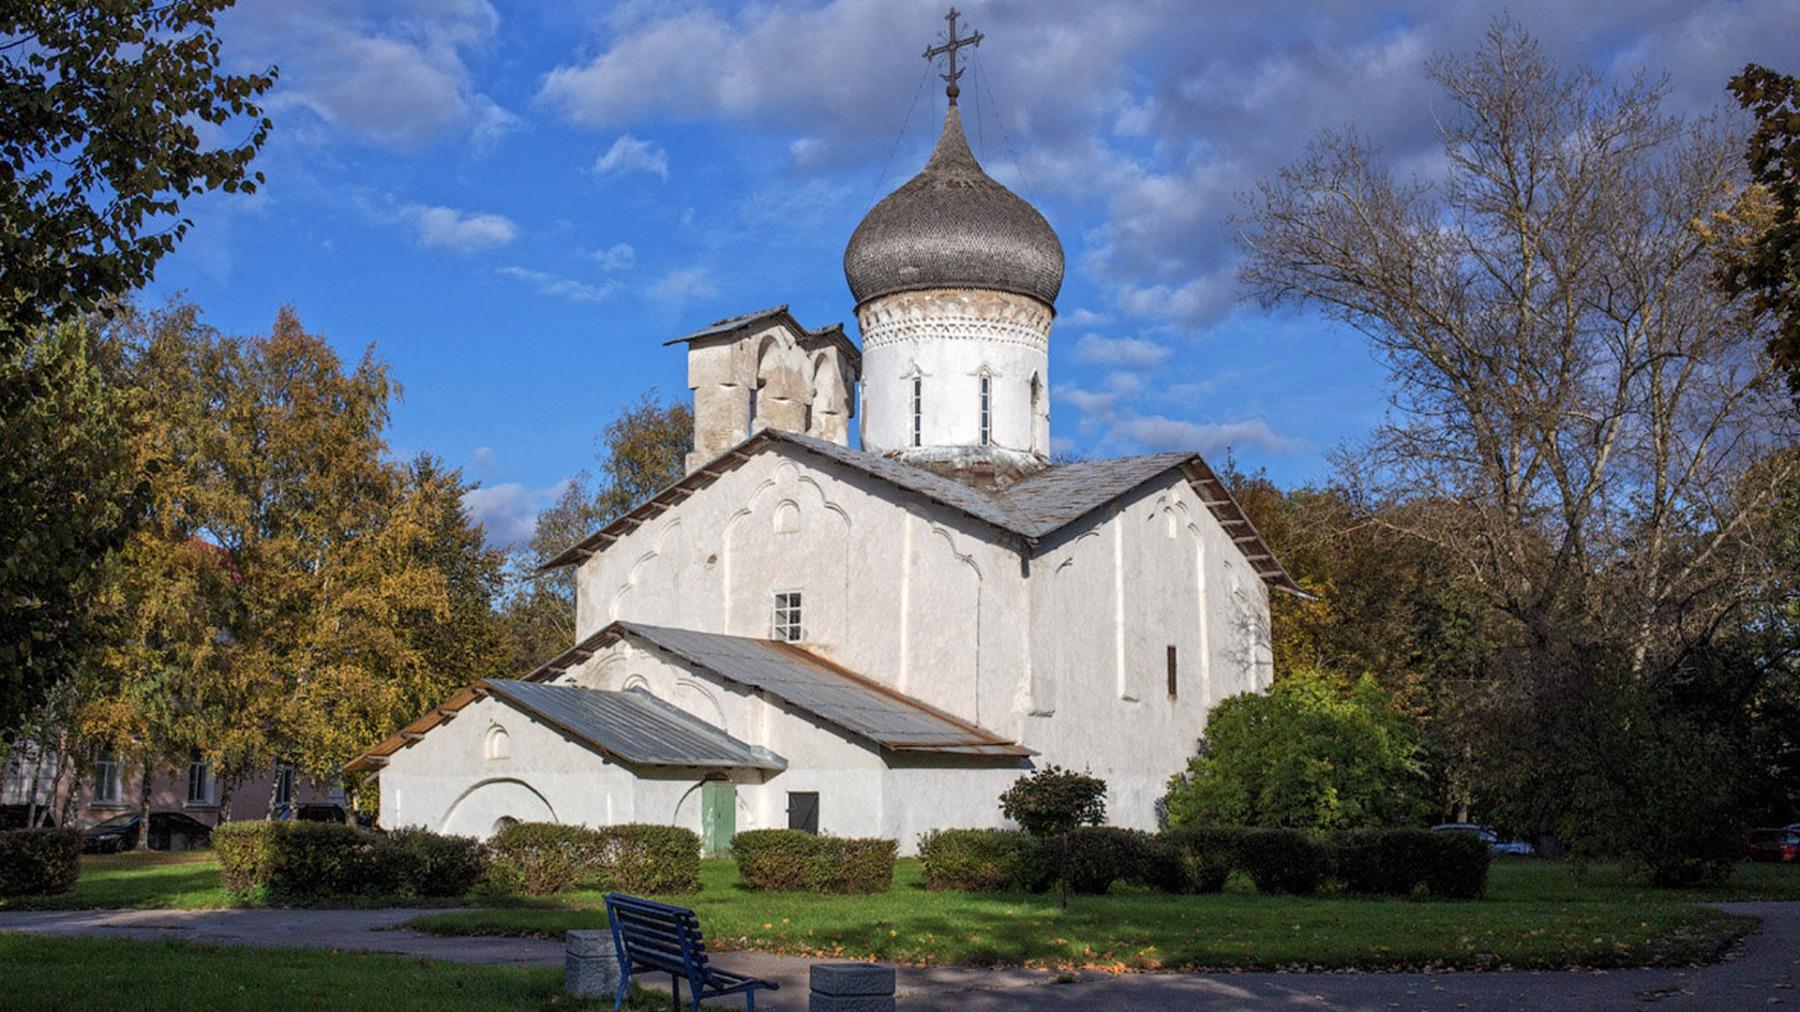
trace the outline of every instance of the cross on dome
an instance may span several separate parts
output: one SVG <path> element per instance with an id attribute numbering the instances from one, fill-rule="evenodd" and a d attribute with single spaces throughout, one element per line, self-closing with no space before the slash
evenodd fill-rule
<path id="1" fill-rule="evenodd" d="M 947 57 L 947 73 L 938 75 L 947 82 L 946 94 L 950 105 L 956 105 L 960 90 L 957 81 L 963 73 L 957 66 L 957 51 L 965 46 L 979 46 L 984 36 L 978 31 L 971 35 L 959 39 L 957 35 L 957 20 L 961 13 L 952 7 L 946 17 L 949 27 L 945 44 L 927 49 L 923 54 L 924 59 L 934 62 L 939 55 Z"/>

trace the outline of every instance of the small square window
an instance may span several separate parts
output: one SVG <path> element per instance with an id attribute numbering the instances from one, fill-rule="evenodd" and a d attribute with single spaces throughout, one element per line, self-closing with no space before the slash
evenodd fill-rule
<path id="1" fill-rule="evenodd" d="M 1170 699 L 1178 698 L 1178 664 L 1177 647 L 1169 644 L 1166 649 L 1166 663 L 1167 694 Z"/>
<path id="2" fill-rule="evenodd" d="M 796 642 L 803 640 L 802 595 L 800 591 L 775 592 L 774 598 L 772 628 L 772 638 L 779 641 Z"/>

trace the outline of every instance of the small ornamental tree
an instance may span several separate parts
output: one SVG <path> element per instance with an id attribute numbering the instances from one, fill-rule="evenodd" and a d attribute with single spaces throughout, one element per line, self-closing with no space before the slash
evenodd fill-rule
<path id="1" fill-rule="evenodd" d="M 1000 806 L 1004 815 L 1039 839 L 1060 839 L 1058 877 L 1061 882 L 1061 903 L 1067 907 L 1068 883 L 1069 834 L 1080 825 L 1100 825 L 1104 820 L 1106 785 L 1101 779 L 1051 766 L 1022 777 L 1000 797 Z"/>

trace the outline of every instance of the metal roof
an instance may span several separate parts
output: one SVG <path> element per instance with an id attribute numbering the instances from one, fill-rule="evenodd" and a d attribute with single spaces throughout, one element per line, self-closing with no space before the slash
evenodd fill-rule
<path id="1" fill-rule="evenodd" d="M 841 322 L 814 329 L 805 328 L 791 315 L 788 305 L 784 304 L 719 320 L 697 331 L 663 341 L 664 346 L 689 343 L 714 337 L 725 336 L 772 321 L 784 323 L 806 343 L 823 340 L 838 345 L 854 362 L 860 362 L 861 352 L 848 337 Z"/>
<path id="2" fill-rule="evenodd" d="M 652 766 L 786 769 L 786 760 L 762 747 L 751 746 L 728 735 L 723 730 L 641 690 L 609 691 L 524 680 L 483 680 L 461 690 L 344 766 L 347 772 L 375 771 L 386 764 L 388 756 L 422 739 L 432 729 L 454 718 L 467 705 L 489 695 L 570 737 L 632 765 Z"/>
<path id="3" fill-rule="evenodd" d="M 784 769 L 787 761 L 763 748 L 751 746 L 728 735 L 725 731 L 642 690 L 606 691 L 577 686 L 518 680 L 491 680 L 483 683 L 496 696 L 551 726 L 634 765 L 655 766 Z"/>
<path id="4" fill-rule="evenodd" d="M 1177 470 L 1191 485 L 1257 573 L 1271 587 L 1310 598 L 1289 575 L 1224 484 L 1198 454 L 1177 453 L 1077 462 L 1052 466 L 1001 489 L 978 488 L 892 458 L 800 434 L 765 428 L 616 520 L 544 562 L 540 569 L 546 571 L 581 562 L 716 480 L 719 476 L 777 443 L 798 447 L 950 508 L 991 527 L 1022 538 L 1031 547 L 1080 518 L 1159 477 Z"/>
<path id="5" fill-rule="evenodd" d="M 995 289 L 1029 296 L 1053 307 L 1064 276 L 1064 251 L 1054 230 L 1037 209 L 986 174 L 969 148 L 956 105 L 950 106 L 935 150 L 921 171 L 878 203 L 859 223 L 844 252 L 845 277 L 858 305 L 892 292 L 933 288 Z"/>
<path id="6" fill-rule="evenodd" d="M 795 644 L 621 621 L 598 634 L 630 634 L 720 677 L 777 698 L 828 723 L 894 750 L 989 755 L 1026 756 L 1034 753 L 984 729 L 825 660 Z"/>

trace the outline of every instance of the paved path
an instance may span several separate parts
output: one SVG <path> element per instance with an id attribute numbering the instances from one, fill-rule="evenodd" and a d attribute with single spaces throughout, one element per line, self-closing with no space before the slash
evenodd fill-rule
<path id="1" fill-rule="evenodd" d="M 1721 910 L 1762 917 L 1764 926 L 1722 963 L 1704 968 L 1600 972 L 1296 973 L 1081 975 L 1071 981 L 1043 971 L 950 968 L 901 969 L 899 980 L 902 1012 L 1054 1012 L 1097 1009 L 1212 1010 L 1267 1008 L 1385 1012 L 1389 1010 L 1670 1010 L 1800 1009 L 1800 903 L 1719 903 Z M 210 944 L 368 951 L 491 965 L 560 966 L 561 943 L 529 939 L 437 937 L 396 927 L 424 911 L 389 910 L 281 910 L 0 912 L 0 929 L 67 935 L 138 938 L 177 938 Z M 720 955 L 720 964 L 780 981 L 783 989 L 758 1005 L 779 1011 L 805 1009 L 808 959 L 754 952 Z"/>

